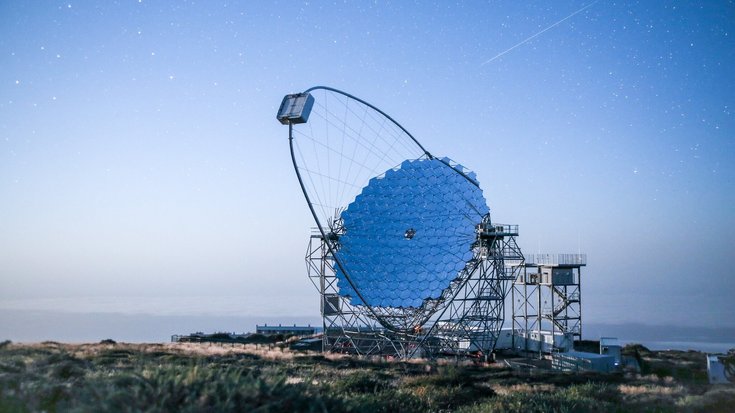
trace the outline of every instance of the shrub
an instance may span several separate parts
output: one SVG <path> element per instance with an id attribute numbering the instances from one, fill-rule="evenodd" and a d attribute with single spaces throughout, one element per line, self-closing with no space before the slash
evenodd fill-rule
<path id="1" fill-rule="evenodd" d="M 369 371 L 358 371 L 335 379 L 334 387 L 336 391 L 340 392 L 357 393 L 377 393 L 391 387 L 387 377 L 383 374 Z"/>
<path id="2" fill-rule="evenodd" d="M 729 387 L 717 386 L 700 395 L 689 395 L 678 400 L 676 403 L 677 408 L 686 411 L 719 412 L 732 412 L 735 399 L 735 388 Z"/>

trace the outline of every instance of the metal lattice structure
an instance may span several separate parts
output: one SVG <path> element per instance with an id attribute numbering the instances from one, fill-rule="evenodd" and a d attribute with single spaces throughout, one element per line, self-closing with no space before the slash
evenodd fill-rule
<path id="1" fill-rule="evenodd" d="M 306 256 L 308 275 L 320 293 L 324 332 L 323 350 L 365 355 L 375 354 L 399 357 L 475 354 L 487 355 L 493 351 L 503 321 L 504 303 L 510 283 L 523 267 L 523 256 L 516 242 L 517 226 L 494 224 L 474 173 L 447 158 L 436 158 L 399 124 L 386 114 L 363 100 L 329 87 L 314 87 L 303 93 L 285 96 L 277 118 L 289 127 L 289 141 L 294 168 L 317 227 L 311 238 Z"/>
<path id="2" fill-rule="evenodd" d="M 514 280 L 511 295 L 514 338 L 513 349 L 528 353 L 548 353 L 555 350 L 559 338 L 565 335 L 573 340 L 580 340 L 582 335 L 581 278 L 581 267 L 586 266 L 586 254 L 537 254 L 529 256 L 524 265 L 522 273 Z"/>
<path id="3" fill-rule="evenodd" d="M 311 236 L 306 256 L 308 276 L 319 292 L 321 297 L 320 308 L 324 324 L 323 349 L 327 351 L 363 355 L 389 355 L 399 357 L 450 355 L 464 355 L 487 356 L 493 351 L 504 320 L 505 299 L 512 281 L 520 277 L 525 267 L 523 255 L 516 241 L 518 225 L 491 224 L 489 214 L 484 221 L 477 226 L 477 239 L 474 247 L 475 253 L 462 278 L 455 281 L 435 303 L 440 310 L 421 326 L 411 331 L 398 331 L 384 328 L 374 315 L 359 306 L 354 306 L 340 296 L 334 268 L 335 264 L 328 245 L 337 242 L 338 238 L 334 237 L 325 239 L 317 232 Z"/>
<path id="4" fill-rule="evenodd" d="M 446 311 L 436 320 L 433 330 L 429 330 L 429 338 L 435 332 L 442 340 L 442 345 L 439 351 L 454 354 L 473 353 L 486 356 L 493 351 L 504 320 L 504 306 L 510 283 L 516 278 L 523 267 L 524 257 L 516 241 L 518 234 L 518 225 L 493 224 L 488 217 L 477 229 L 477 252 L 475 260 L 475 266 L 464 283 L 452 297 L 448 297 Z"/>

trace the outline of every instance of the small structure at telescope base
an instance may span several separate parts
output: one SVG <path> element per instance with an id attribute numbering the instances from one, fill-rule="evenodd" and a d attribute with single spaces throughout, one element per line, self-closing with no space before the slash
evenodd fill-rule
<path id="1" fill-rule="evenodd" d="M 600 337 L 600 354 L 605 355 L 610 355 L 614 357 L 614 361 L 616 366 L 621 366 L 623 362 L 622 352 L 622 348 L 618 341 L 618 339 L 613 337 Z"/>
<path id="2" fill-rule="evenodd" d="M 275 334 L 298 336 L 307 336 L 316 334 L 318 328 L 310 325 L 306 326 L 298 326 L 295 324 L 291 326 L 283 326 L 280 324 L 276 326 L 270 326 L 267 324 L 263 325 L 256 325 L 256 334 L 269 335 L 277 335 Z"/>
<path id="3" fill-rule="evenodd" d="M 729 355 L 719 354 L 709 354 L 706 356 L 707 360 L 707 368 L 709 383 L 712 384 L 720 384 L 735 383 L 735 354 L 731 353 Z"/>
<path id="4" fill-rule="evenodd" d="M 552 369 L 564 371 L 592 371 L 606 373 L 610 373 L 615 371 L 614 356 L 574 351 L 570 351 L 562 353 L 552 353 Z"/>

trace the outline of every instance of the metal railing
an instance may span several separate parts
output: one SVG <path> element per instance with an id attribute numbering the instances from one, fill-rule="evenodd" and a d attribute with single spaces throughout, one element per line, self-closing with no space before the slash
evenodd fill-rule
<path id="1" fill-rule="evenodd" d="M 488 222 L 484 222 L 477 225 L 476 230 L 484 235 L 500 234 L 505 235 L 518 235 L 518 225 L 496 224 L 492 224 Z"/>
<path id="2" fill-rule="evenodd" d="M 528 254 L 524 256 L 526 264 L 551 265 L 578 265 L 582 266 L 587 264 L 587 254 Z"/>

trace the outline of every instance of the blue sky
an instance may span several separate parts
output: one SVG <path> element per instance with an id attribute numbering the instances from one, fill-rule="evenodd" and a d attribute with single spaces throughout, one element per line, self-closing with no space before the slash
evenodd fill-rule
<path id="1" fill-rule="evenodd" d="M 320 83 L 346 90 L 380 107 L 400 122 L 435 155 L 448 156 L 476 171 L 496 221 L 520 224 L 520 243 L 526 252 L 587 252 L 589 264 L 583 275 L 583 309 L 586 321 L 733 326 L 735 279 L 730 272 L 735 236 L 735 115 L 735 5 L 731 2 L 446 2 L 162 2 L 144 1 L 1 2 L 0 11 L 0 308 L 32 308 L 40 302 L 70 303 L 89 312 L 113 310 L 96 306 L 102 296 L 118 301 L 114 311 L 137 311 L 144 296 L 151 314 L 170 307 L 170 300 L 207 296 L 213 302 L 261 299 L 256 309 L 228 304 L 223 313 L 267 311 L 272 300 L 283 314 L 318 316 L 318 297 L 305 275 L 304 254 L 312 221 L 290 164 L 286 129 L 274 119 L 282 96 Z"/>

